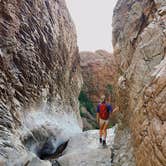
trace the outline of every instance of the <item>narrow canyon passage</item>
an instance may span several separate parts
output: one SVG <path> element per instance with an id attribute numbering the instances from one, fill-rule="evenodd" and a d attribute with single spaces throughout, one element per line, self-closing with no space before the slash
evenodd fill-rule
<path id="1" fill-rule="evenodd" d="M 113 19 L 113 37 L 112 41 L 114 50 L 111 54 L 103 50 L 99 50 L 93 53 L 87 51 L 80 53 L 77 44 L 77 32 L 73 21 L 67 8 L 65 0 L 0 0 L 0 166 L 100 166 L 165 166 L 166 160 L 166 0 L 118 0 L 114 10 Z M 116 126 L 108 130 L 108 138 L 107 136 L 108 147 L 104 149 L 100 147 L 95 113 L 90 102 L 86 103 L 87 109 L 85 111 L 85 105 L 81 103 L 79 99 L 80 92 L 85 92 L 91 101 L 96 104 L 102 93 L 111 93 L 113 106 L 117 105 L 119 110 L 111 120 Z M 83 131 L 83 127 L 86 123 L 88 131 Z M 103 82 L 98 83 L 101 79 Z M 83 109 L 80 109 L 82 104 Z"/>
<path id="2" fill-rule="evenodd" d="M 60 165 L 69 166 L 111 166 L 112 156 L 113 151 L 112 148 L 114 140 L 115 133 L 114 132 L 115 128 L 113 128 L 108 130 L 108 134 L 109 136 L 107 141 L 107 145 L 109 145 L 105 148 L 103 148 L 101 144 L 99 144 L 98 130 L 92 130 L 86 131 L 80 134 L 76 135 L 70 139 L 69 143 L 62 157 L 58 158 L 57 162 L 58 161 Z"/>

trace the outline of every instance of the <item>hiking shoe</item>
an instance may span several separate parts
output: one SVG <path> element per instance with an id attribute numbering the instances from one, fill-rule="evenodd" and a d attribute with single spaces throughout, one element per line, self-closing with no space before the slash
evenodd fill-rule
<path id="1" fill-rule="evenodd" d="M 102 145 L 105 146 L 106 146 L 106 142 L 107 141 L 103 140 Z"/>
<path id="2" fill-rule="evenodd" d="M 99 142 L 102 143 L 102 138 L 101 139 L 100 137 Z"/>

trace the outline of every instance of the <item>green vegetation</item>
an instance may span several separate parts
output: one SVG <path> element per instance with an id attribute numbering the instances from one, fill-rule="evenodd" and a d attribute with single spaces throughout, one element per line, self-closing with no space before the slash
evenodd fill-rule
<path id="1" fill-rule="evenodd" d="M 112 128 L 114 126 L 111 122 L 109 125 L 109 128 Z"/>
<path id="2" fill-rule="evenodd" d="M 88 98 L 87 94 L 83 91 L 81 91 L 78 99 L 79 99 L 80 106 L 80 113 L 81 117 L 86 118 L 88 123 L 92 125 L 94 129 L 99 129 L 99 127 L 97 123 L 96 122 L 96 118 L 95 107 L 91 100 Z M 113 86 L 110 84 L 108 84 L 106 88 L 106 94 L 109 96 L 111 96 L 111 101 L 114 99 L 112 98 L 114 94 L 113 90 Z M 94 120 L 90 119 L 89 118 L 87 114 L 81 111 L 83 110 L 81 108 L 84 107 L 85 107 L 88 112 L 94 117 Z M 115 125 L 111 123 L 110 122 L 109 128 L 111 128 Z M 84 130 L 89 130 L 85 128 L 84 128 Z"/>
<path id="3" fill-rule="evenodd" d="M 80 108 L 80 113 L 81 117 L 86 118 L 87 122 L 92 125 L 92 126 L 94 129 L 98 129 L 98 124 L 96 122 L 95 107 L 92 102 L 88 97 L 84 91 L 81 91 L 78 100 L 79 98 Z M 83 112 L 82 111 L 82 107 L 85 107 L 88 112 L 95 118 L 93 119 L 90 118 L 89 120 L 88 114 L 87 114 Z M 84 128 L 84 130 L 89 130 L 86 128 Z"/>
<path id="4" fill-rule="evenodd" d="M 81 107 L 80 109 L 80 113 L 81 117 L 86 117 L 86 114 L 81 111 Z"/>
<path id="5" fill-rule="evenodd" d="M 85 93 L 86 92 L 81 91 L 78 100 L 79 98 L 80 106 L 81 108 L 82 106 L 86 108 L 89 113 L 93 115 L 95 114 L 95 110 L 94 112 L 95 109 L 93 104 Z M 83 116 L 83 113 L 80 111 L 81 116 Z"/>

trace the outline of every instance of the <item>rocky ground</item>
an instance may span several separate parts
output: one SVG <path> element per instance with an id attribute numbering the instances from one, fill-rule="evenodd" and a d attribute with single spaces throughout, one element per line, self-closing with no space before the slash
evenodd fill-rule
<path id="1" fill-rule="evenodd" d="M 78 134 L 71 138 L 65 151 L 64 152 L 63 156 L 58 159 L 59 164 L 63 166 L 111 166 L 112 154 L 113 153 L 112 148 L 114 142 L 115 128 L 113 128 L 108 130 L 107 148 L 103 148 L 100 144 L 99 141 L 98 130 L 96 130 L 86 131 L 80 134 Z"/>

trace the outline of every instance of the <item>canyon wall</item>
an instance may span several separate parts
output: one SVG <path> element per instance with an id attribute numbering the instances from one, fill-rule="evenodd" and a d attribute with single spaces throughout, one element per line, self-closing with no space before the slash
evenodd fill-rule
<path id="1" fill-rule="evenodd" d="M 137 166 L 164 166 L 166 162 L 166 0 L 142 0 L 138 1 L 134 0 L 119 0 L 114 10 L 113 23 L 113 38 L 114 54 L 117 60 L 119 68 L 117 92 L 117 101 L 120 108 L 121 118 L 121 130 L 126 130 L 130 131 L 126 134 L 131 136 L 131 141 L 134 148 L 134 153 L 135 161 Z M 119 143 L 124 143 L 119 141 L 115 137 L 115 141 Z M 119 149 L 119 153 L 121 150 L 122 145 Z M 118 156 L 115 157 L 117 161 Z M 124 161 L 120 164 L 123 165 Z"/>
<path id="2" fill-rule="evenodd" d="M 81 72 L 82 72 L 83 79 L 84 85 L 83 83 L 83 88 L 82 90 L 87 94 L 91 101 L 95 102 L 93 103 L 98 103 L 100 99 L 101 95 L 108 93 L 109 93 L 109 89 L 111 92 L 113 88 L 113 86 L 115 83 L 116 66 L 116 62 L 114 57 L 113 54 L 110 53 L 104 50 L 98 50 L 95 52 L 81 52 L 80 55 Z"/>
<path id="3" fill-rule="evenodd" d="M 88 99 L 93 103 L 94 107 L 92 111 L 87 111 L 89 110 L 85 108 L 81 108 L 81 113 L 83 121 L 83 125 L 85 130 L 90 129 L 98 128 L 98 124 L 96 122 L 96 107 L 99 102 L 100 102 L 100 98 L 102 95 L 111 96 L 111 103 L 114 107 L 115 101 L 115 91 L 114 86 L 116 81 L 116 77 L 117 69 L 115 57 L 110 53 L 104 50 L 98 50 L 94 52 L 90 52 L 84 51 L 85 52 L 80 52 L 80 59 L 81 71 L 83 79 L 83 83 L 82 92 L 86 95 L 87 95 Z M 114 123 L 113 121 L 114 117 L 110 120 Z"/>
<path id="4" fill-rule="evenodd" d="M 81 122 L 79 114 L 78 97 L 82 82 L 80 71 L 79 62 L 78 50 L 76 42 L 76 31 L 65 4 L 65 0 L 23 0 L 19 1 L 15 0 L 1 0 L 0 3 L 0 116 L 0 157 L 1 163 L 5 163 L 8 165 L 24 165 L 34 157 L 26 149 L 35 151 L 28 142 L 33 143 L 40 141 L 37 137 L 34 138 L 36 132 L 39 138 L 47 139 L 52 133 L 56 138 L 56 134 L 63 131 L 68 132 L 66 137 L 73 132 L 81 132 Z"/>

